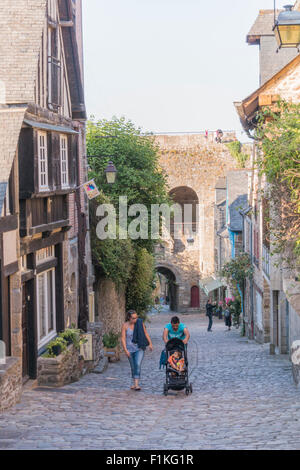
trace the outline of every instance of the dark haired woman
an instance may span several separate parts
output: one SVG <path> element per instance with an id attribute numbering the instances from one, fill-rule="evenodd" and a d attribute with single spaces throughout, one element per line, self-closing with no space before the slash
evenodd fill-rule
<path id="1" fill-rule="evenodd" d="M 152 342 L 150 337 L 142 320 L 138 318 L 137 312 L 131 310 L 127 313 L 126 322 L 123 324 L 121 338 L 123 348 L 129 360 L 131 368 L 132 376 L 134 383 L 131 387 L 131 390 L 140 391 L 139 382 L 141 374 L 141 364 L 144 357 L 145 351 L 148 344 L 151 351 L 153 350 Z"/>

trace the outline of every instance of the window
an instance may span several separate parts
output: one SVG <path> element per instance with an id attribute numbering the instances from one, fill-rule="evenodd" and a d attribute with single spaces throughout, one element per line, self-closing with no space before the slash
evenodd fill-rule
<path id="1" fill-rule="evenodd" d="M 50 247 L 45 248 L 36 252 L 36 263 L 38 264 L 43 262 L 49 259 L 54 258 L 54 246 L 50 246 Z"/>
<path id="2" fill-rule="evenodd" d="M 42 347 L 54 337 L 56 336 L 56 323 L 55 300 L 55 268 L 42 273 L 37 276 L 37 288 L 38 292 L 37 299 L 38 325 L 38 348 Z"/>
<path id="3" fill-rule="evenodd" d="M 24 254 L 21 258 L 21 270 L 23 271 L 27 271 L 27 256 L 25 255 Z"/>
<path id="4" fill-rule="evenodd" d="M 61 172 L 61 183 L 62 187 L 64 187 L 68 186 L 68 140 L 67 136 L 61 134 L 60 139 L 60 152 Z"/>
<path id="5" fill-rule="evenodd" d="M 255 266 L 259 266 L 260 251 L 259 248 L 259 234 L 257 229 L 255 228 L 254 227 L 253 236 L 253 242 L 254 248 L 253 246 L 254 263 L 257 265 Z"/>
<path id="6" fill-rule="evenodd" d="M 58 48 L 58 32 L 57 28 L 48 27 L 48 32 L 48 104 L 49 108 L 55 112 L 57 112 L 61 106 L 61 63 L 58 57 L 59 53 Z"/>
<path id="7" fill-rule="evenodd" d="M 47 149 L 47 133 L 39 132 L 38 135 L 38 156 L 39 164 L 38 162 L 39 170 L 39 189 L 42 190 L 47 190 L 48 188 L 48 163 L 47 158 L 48 160 Z"/>
<path id="8" fill-rule="evenodd" d="M 48 0 L 48 17 L 50 21 L 56 22 L 57 18 L 57 0 Z"/>

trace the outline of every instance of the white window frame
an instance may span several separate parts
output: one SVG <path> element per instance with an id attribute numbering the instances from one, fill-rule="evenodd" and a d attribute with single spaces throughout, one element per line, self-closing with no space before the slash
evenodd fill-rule
<path id="1" fill-rule="evenodd" d="M 36 265 L 41 264 L 51 259 L 55 258 L 54 246 L 53 245 L 48 247 L 37 251 L 36 254 Z"/>
<path id="2" fill-rule="evenodd" d="M 68 161 L 68 136 L 64 134 L 60 134 L 60 156 L 61 176 L 61 184 L 62 188 L 65 188 L 69 186 L 69 182 Z"/>
<path id="3" fill-rule="evenodd" d="M 47 133 L 45 132 L 40 132 L 39 130 L 38 135 L 38 170 L 39 186 L 39 190 L 41 191 L 45 191 L 49 190 L 48 181 L 48 160 L 47 137 Z M 44 139 L 43 143 L 42 144 L 42 139 Z"/>
<path id="4" fill-rule="evenodd" d="M 39 274 L 36 279 L 37 287 L 37 319 L 38 341 L 38 349 L 44 346 L 50 341 L 57 336 L 56 325 L 56 307 L 55 300 L 56 302 L 55 291 L 55 268 L 52 268 Z M 41 330 L 40 319 L 40 309 L 39 286 L 39 282 L 40 278 L 44 276 L 44 292 L 46 292 L 45 299 L 45 306 L 46 304 L 45 312 L 46 318 L 45 320 L 47 326 L 49 324 L 49 308 L 48 303 L 49 299 L 48 284 L 47 282 L 48 276 L 47 277 L 48 272 L 51 272 L 52 278 L 52 293 L 53 315 L 53 329 L 49 332 L 47 327 L 47 333 L 41 340 L 40 337 Z"/>

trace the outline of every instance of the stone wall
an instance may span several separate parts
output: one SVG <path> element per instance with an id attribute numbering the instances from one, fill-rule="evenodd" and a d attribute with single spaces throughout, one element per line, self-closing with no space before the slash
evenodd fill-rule
<path id="1" fill-rule="evenodd" d="M 113 281 L 106 279 L 101 279 L 96 281 L 95 286 L 95 300 L 96 320 L 101 322 L 103 325 L 103 334 L 107 333 L 112 330 L 116 333 L 120 333 L 123 324 L 125 320 L 125 295 L 124 291 L 118 292 Z"/>
<path id="2" fill-rule="evenodd" d="M 0 413 L 7 409 L 13 406 L 19 402 L 21 398 L 22 388 L 22 366 L 21 359 L 17 358 L 9 357 L 5 365 L 0 365 Z"/>
<path id="3" fill-rule="evenodd" d="M 70 345 L 66 352 L 55 358 L 40 357 L 38 360 L 38 371 L 37 378 L 39 387 L 40 386 L 61 387 L 65 385 L 79 380 L 83 374 L 84 368 L 84 361 L 79 352 L 73 345 Z"/>
<path id="4" fill-rule="evenodd" d="M 91 371 L 100 363 L 98 362 L 103 359 L 104 355 L 103 345 L 102 341 L 103 335 L 103 326 L 101 322 L 96 323 L 88 323 L 88 329 L 87 333 L 92 335 L 92 344 L 93 356 L 93 360 L 89 361 L 85 361 L 85 367 L 89 373 Z"/>
<path id="5" fill-rule="evenodd" d="M 237 164 L 224 143 L 235 140 L 234 132 L 224 132 L 223 143 L 218 145 L 214 140 L 214 133 L 209 133 L 207 140 L 203 134 L 163 135 L 154 136 L 160 148 L 160 166 L 167 176 L 169 192 L 181 188 L 187 188 L 195 193 L 198 201 L 199 226 L 192 245 L 183 235 L 181 240 L 175 241 L 180 243 L 180 250 L 175 249 L 173 240 L 164 238 L 165 251 L 158 261 L 157 266 L 161 271 L 165 269 L 170 270 L 175 275 L 178 294 L 178 308 L 179 312 L 188 310 L 191 305 L 191 290 L 193 286 L 198 286 L 200 279 L 213 275 L 215 270 L 215 245 L 214 240 L 215 216 L 214 212 L 215 200 L 215 188 L 218 180 L 225 177 L 227 172 L 237 168 Z M 200 291 L 200 308 L 204 308 L 206 300 L 204 293 Z"/>

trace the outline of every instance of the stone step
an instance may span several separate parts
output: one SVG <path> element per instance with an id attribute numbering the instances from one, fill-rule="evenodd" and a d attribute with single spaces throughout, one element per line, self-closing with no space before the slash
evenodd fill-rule
<path id="1" fill-rule="evenodd" d="M 99 361 L 99 363 L 96 368 L 95 368 L 90 372 L 96 374 L 101 374 L 105 372 L 108 366 L 108 359 L 109 358 L 105 357 Z"/>

